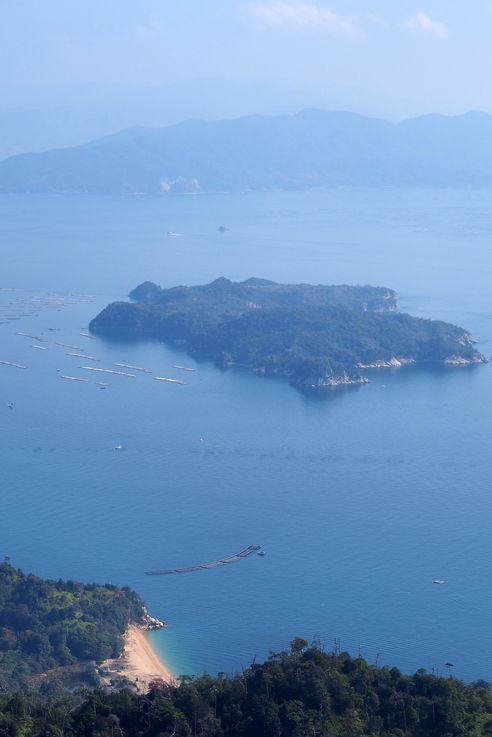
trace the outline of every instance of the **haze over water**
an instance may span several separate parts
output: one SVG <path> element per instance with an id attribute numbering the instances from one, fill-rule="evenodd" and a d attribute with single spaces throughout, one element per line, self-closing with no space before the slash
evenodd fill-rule
<path id="1" fill-rule="evenodd" d="M 238 281 L 254 275 L 286 282 L 370 284 L 395 288 L 409 313 L 456 322 L 473 332 L 484 355 L 491 357 L 492 192 L 485 191 L 407 191 L 356 189 L 226 196 L 150 198 L 0 197 L 0 235 L 3 258 L 0 287 L 22 291 L 0 291 L 0 304 L 53 292 L 93 294 L 93 299 L 0 324 L 0 359 L 28 364 L 26 371 L 0 365 L 0 446 L 2 477 L 1 554 L 11 554 L 14 564 L 39 575 L 127 584 L 142 594 L 153 614 L 168 621 L 169 629 L 153 636 L 174 672 L 233 671 L 286 645 L 293 637 L 320 638 L 330 648 L 335 637 L 343 649 L 410 671 L 454 663 L 456 676 L 492 679 L 490 613 L 492 605 L 491 556 L 490 434 L 492 367 L 375 372 L 368 386 L 330 393 L 324 400 L 304 396 L 283 382 L 199 363 L 158 343 L 117 343 L 80 336 L 100 309 L 147 278 L 164 286 L 204 283 L 222 275 Z M 151 368 L 156 375 L 186 378 L 186 387 L 163 384 L 146 375 L 104 378 L 111 386 L 100 391 L 92 374 L 77 368 L 88 363 L 69 356 L 55 341 L 81 345 L 107 368 L 120 361 Z M 234 553 L 249 544 L 261 544 L 268 554 L 222 568 L 188 575 L 150 578 L 142 573 L 150 568 L 192 565 Z M 46 351 L 32 349 L 33 340 L 15 335 L 16 330 L 46 337 Z M 89 377 L 91 384 L 62 381 L 60 373 Z M 180 374 L 171 364 L 194 366 L 197 373 Z M 220 235 L 221 223 L 231 229 Z"/>

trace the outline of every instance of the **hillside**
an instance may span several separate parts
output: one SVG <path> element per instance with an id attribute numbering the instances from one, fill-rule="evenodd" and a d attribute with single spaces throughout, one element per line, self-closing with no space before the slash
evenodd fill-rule
<path id="1" fill-rule="evenodd" d="M 396 124 L 355 114 L 307 109 L 295 115 L 255 116 L 212 122 L 192 120 L 162 129 L 135 128 L 80 146 L 12 157 L 0 163 L 0 193 L 31 192 L 57 192 L 113 194 L 192 192 L 197 193 L 300 188 L 328 186 L 492 187 L 492 117 L 484 113 L 471 113 L 454 117 L 430 115 Z"/>
<path id="2" fill-rule="evenodd" d="M 448 676 L 431 675 L 422 669 L 412 676 L 405 676 L 398 669 L 371 665 L 361 657 L 353 658 L 346 653 L 329 653 L 300 639 L 292 641 L 290 651 L 271 654 L 267 662 L 254 664 L 234 676 L 182 677 L 178 683 L 169 685 L 155 684 L 148 694 L 137 695 L 128 690 L 114 693 L 96 691 L 46 703 L 19 696 L 11 698 L 0 696 L 0 727 L 2 734 L 35 737 L 47 735 L 69 735 L 73 737 L 138 737 L 419 737 L 485 737 L 492 733 L 492 693 L 490 685 L 482 681 L 469 685 Z"/>
<path id="3" fill-rule="evenodd" d="M 475 348 L 473 338 L 461 328 L 443 322 L 420 319 L 398 312 L 396 292 L 380 287 L 285 285 L 254 278 L 237 284 L 220 277 L 209 285 L 163 289 L 148 281 L 129 294 L 134 303 L 118 302 L 107 306 L 89 325 L 92 332 L 110 337 L 152 337 L 182 347 L 194 357 L 214 360 L 221 367 L 239 365 L 259 373 L 284 377 L 299 389 L 312 390 L 368 381 L 360 369 L 402 365 L 409 363 L 477 363 L 485 360 Z"/>
<path id="4" fill-rule="evenodd" d="M 72 581 L 44 580 L 16 569 L 4 561 L 0 566 L 0 692 L 33 687 L 52 681 L 69 685 L 94 681 L 94 668 L 90 665 L 121 654 L 123 646 L 122 636 L 130 622 L 144 622 L 145 609 L 139 596 L 128 588 L 121 588 L 111 585 L 84 584 Z"/>

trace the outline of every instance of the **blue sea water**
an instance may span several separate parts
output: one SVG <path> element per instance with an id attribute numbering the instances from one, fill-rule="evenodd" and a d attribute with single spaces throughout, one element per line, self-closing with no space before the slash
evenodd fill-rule
<path id="1" fill-rule="evenodd" d="M 411 672 L 420 667 L 441 669 L 451 660 L 459 677 L 492 679 L 491 585 L 492 535 L 492 491 L 490 467 L 492 372 L 490 365 L 442 370 L 403 369 L 375 372 L 369 385 L 330 393 L 323 399 L 305 397 L 285 383 L 234 370 L 224 372 L 156 342 L 120 343 L 80 336 L 97 311 L 147 278 L 166 285 L 203 283 L 222 275 L 238 281 L 253 275 L 288 282 L 371 284 L 395 288 L 410 313 L 457 322 L 474 333 L 487 357 L 492 353 L 492 191 L 337 190 L 309 192 L 162 198 L 0 197 L 0 359 L 28 365 L 26 371 L 0 364 L 0 555 L 9 554 L 16 565 L 43 576 L 129 584 L 143 595 L 152 613 L 170 623 L 167 630 L 154 634 L 154 642 L 175 673 L 233 672 L 300 637 L 320 639 L 330 649 L 335 639 L 348 651 Z M 186 566 L 231 554 L 251 544 L 261 544 L 268 554 L 214 570 L 159 578 L 145 577 L 148 568 Z M 186 386 L 165 384 L 137 371 L 135 378 L 95 374 L 79 366 L 115 368 L 117 361 L 148 367 L 157 375 L 187 379 Z M 80 346 L 101 361 L 90 363 L 71 356 L 57 341 Z M 88 378 L 90 382 L 63 381 L 62 374 Z M 172 367 L 177 362 L 197 369 L 186 374 Z M 44 337 L 43 343 L 15 332 Z M 96 381 L 110 382 L 103 391 Z"/>

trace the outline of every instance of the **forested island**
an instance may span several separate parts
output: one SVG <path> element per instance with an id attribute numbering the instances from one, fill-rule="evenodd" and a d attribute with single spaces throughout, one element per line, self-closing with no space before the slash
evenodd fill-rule
<path id="1" fill-rule="evenodd" d="M 484 362 L 484 357 L 476 350 L 474 338 L 464 329 L 445 322 L 414 317 L 398 311 L 398 298 L 393 290 L 382 287 L 362 286 L 286 285 L 256 278 L 237 283 L 222 277 L 205 286 L 181 286 L 165 289 L 151 282 L 144 282 L 130 293 L 131 302 L 116 302 L 109 305 L 89 324 L 93 333 L 116 338 L 155 338 L 182 348 L 195 358 L 212 360 L 220 367 L 241 366 L 258 373 L 286 378 L 297 388 L 308 391 L 368 382 L 364 369 L 402 366 L 406 364 L 467 364 Z"/>
<path id="2" fill-rule="evenodd" d="M 130 622 L 144 624 L 148 615 L 140 597 L 129 588 L 110 585 L 83 584 L 75 581 L 45 580 L 16 569 L 6 561 L 0 564 L 0 692 L 77 685 L 84 683 L 95 685 L 98 681 L 94 666 L 108 658 L 118 657 L 123 649 L 123 636 Z"/>

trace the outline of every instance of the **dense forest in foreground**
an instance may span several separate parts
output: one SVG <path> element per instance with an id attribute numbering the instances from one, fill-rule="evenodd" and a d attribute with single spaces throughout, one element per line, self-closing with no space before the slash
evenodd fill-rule
<path id="1" fill-rule="evenodd" d="M 72 581 L 45 580 L 18 570 L 5 561 L 0 566 L 0 692 L 38 688 L 45 691 L 56 685 L 76 685 L 82 682 L 98 684 L 93 664 L 120 655 L 123 645 L 122 636 L 130 622 L 141 622 L 145 614 L 143 603 L 138 595 L 130 589 L 109 585 L 84 584 Z"/>
<path id="2" fill-rule="evenodd" d="M 432 675 L 422 670 L 411 676 L 404 676 L 397 668 L 377 667 L 345 653 L 327 653 L 303 640 L 293 640 L 289 651 L 271 655 L 266 663 L 253 665 L 239 675 L 230 678 L 221 673 L 215 678 L 206 675 L 198 678 L 183 677 L 174 685 L 154 684 L 147 695 L 138 695 L 128 689 L 116 692 L 88 691 L 42 701 L 28 695 L 0 696 L 0 734 L 15 737 L 96 737 L 331 737 L 474 737 L 492 735 L 492 688 L 482 681 L 469 686 L 453 678 Z"/>
<path id="3" fill-rule="evenodd" d="M 145 621 L 146 613 L 139 596 L 129 589 L 66 581 L 45 581 L 33 575 L 26 575 L 6 562 L 0 565 L 0 737 L 239 737 L 475 737 L 492 735 L 492 687 L 482 681 L 468 685 L 449 676 L 443 677 L 421 670 L 412 676 L 405 676 L 396 668 L 380 667 L 338 651 L 327 652 L 319 645 L 295 638 L 288 651 L 273 654 L 262 664 L 254 663 L 240 674 L 194 677 L 182 676 L 174 683 L 154 682 L 147 694 L 139 694 L 129 681 L 105 690 L 100 687 L 94 663 L 121 652 L 121 636 L 130 621 Z"/>

